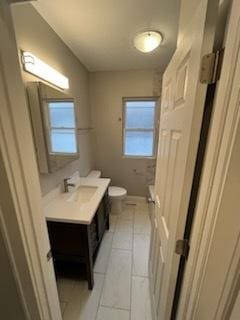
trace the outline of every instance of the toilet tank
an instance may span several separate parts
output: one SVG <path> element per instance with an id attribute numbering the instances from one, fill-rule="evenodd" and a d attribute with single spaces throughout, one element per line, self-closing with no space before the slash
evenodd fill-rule
<path id="1" fill-rule="evenodd" d="M 100 178 L 101 176 L 101 171 L 96 170 L 92 170 L 92 172 L 91 170 L 87 177 L 90 178 Z"/>

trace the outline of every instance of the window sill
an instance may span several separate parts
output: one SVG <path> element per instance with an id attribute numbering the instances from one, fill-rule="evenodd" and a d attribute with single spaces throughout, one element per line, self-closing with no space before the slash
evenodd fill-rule
<path id="1" fill-rule="evenodd" d="M 131 159 L 146 160 L 156 160 L 156 156 L 130 156 L 122 155 L 122 158 L 127 159 Z"/>

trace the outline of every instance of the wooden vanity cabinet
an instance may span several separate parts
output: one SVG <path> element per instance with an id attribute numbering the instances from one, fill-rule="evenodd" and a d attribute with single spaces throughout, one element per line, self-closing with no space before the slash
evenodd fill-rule
<path id="1" fill-rule="evenodd" d="M 95 214 L 91 224 L 82 224 L 48 221 L 47 223 L 51 248 L 53 256 L 55 269 L 56 274 L 71 274 L 75 275 L 79 273 L 84 274 L 88 282 L 89 289 L 92 289 L 94 284 L 93 275 L 93 265 L 97 255 L 105 230 L 109 228 L 109 220 L 110 206 L 107 191 L 101 201 Z"/>
<path id="2" fill-rule="evenodd" d="M 105 231 L 105 229 L 109 230 L 109 220 L 110 204 L 108 196 L 108 194 L 106 193 L 103 198 L 98 208 L 96 216 L 97 222 L 97 230 L 98 240 L 101 241 Z"/>

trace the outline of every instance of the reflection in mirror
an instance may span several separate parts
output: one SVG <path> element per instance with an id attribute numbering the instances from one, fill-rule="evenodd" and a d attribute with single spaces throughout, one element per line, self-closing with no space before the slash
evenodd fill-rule
<path id="1" fill-rule="evenodd" d="M 69 100 L 61 101 L 54 101 L 49 100 L 47 103 L 49 124 L 49 139 L 50 137 L 49 146 L 50 146 L 49 151 L 51 153 L 77 154 L 76 130 L 75 121 L 74 102 Z"/>
<path id="2" fill-rule="evenodd" d="M 27 86 L 28 97 L 34 137 L 37 155 L 39 170 L 42 173 L 50 173 L 56 171 L 79 157 L 75 109 L 74 100 L 64 93 L 40 82 L 30 82 Z"/>

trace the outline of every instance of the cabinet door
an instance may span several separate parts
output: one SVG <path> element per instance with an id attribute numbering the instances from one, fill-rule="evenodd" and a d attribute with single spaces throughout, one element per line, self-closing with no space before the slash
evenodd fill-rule
<path id="1" fill-rule="evenodd" d="M 108 192 L 106 192 L 103 199 L 104 203 L 105 217 L 106 219 L 109 214 L 110 214 L 111 206 L 108 194 Z"/>
<path id="2" fill-rule="evenodd" d="M 61 256 L 65 255 L 72 256 L 83 256 L 84 254 L 83 248 L 87 244 L 83 242 L 82 236 L 82 227 L 81 225 L 66 223 L 52 222 L 48 222 L 48 226 L 49 236 L 52 250 L 54 256 Z"/>
<path id="3" fill-rule="evenodd" d="M 105 231 L 106 223 L 105 212 L 104 203 L 102 200 L 98 208 L 97 213 L 98 232 L 98 238 L 100 242 L 102 238 Z"/>
<path id="4" fill-rule="evenodd" d="M 89 227 L 90 244 L 92 251 L 93 255 L 94 254 L 96 249 L 98 245 L 98 226 L 97 228 L 98 222 L 96 216 L 93 219 L 93 220 Z"/>

